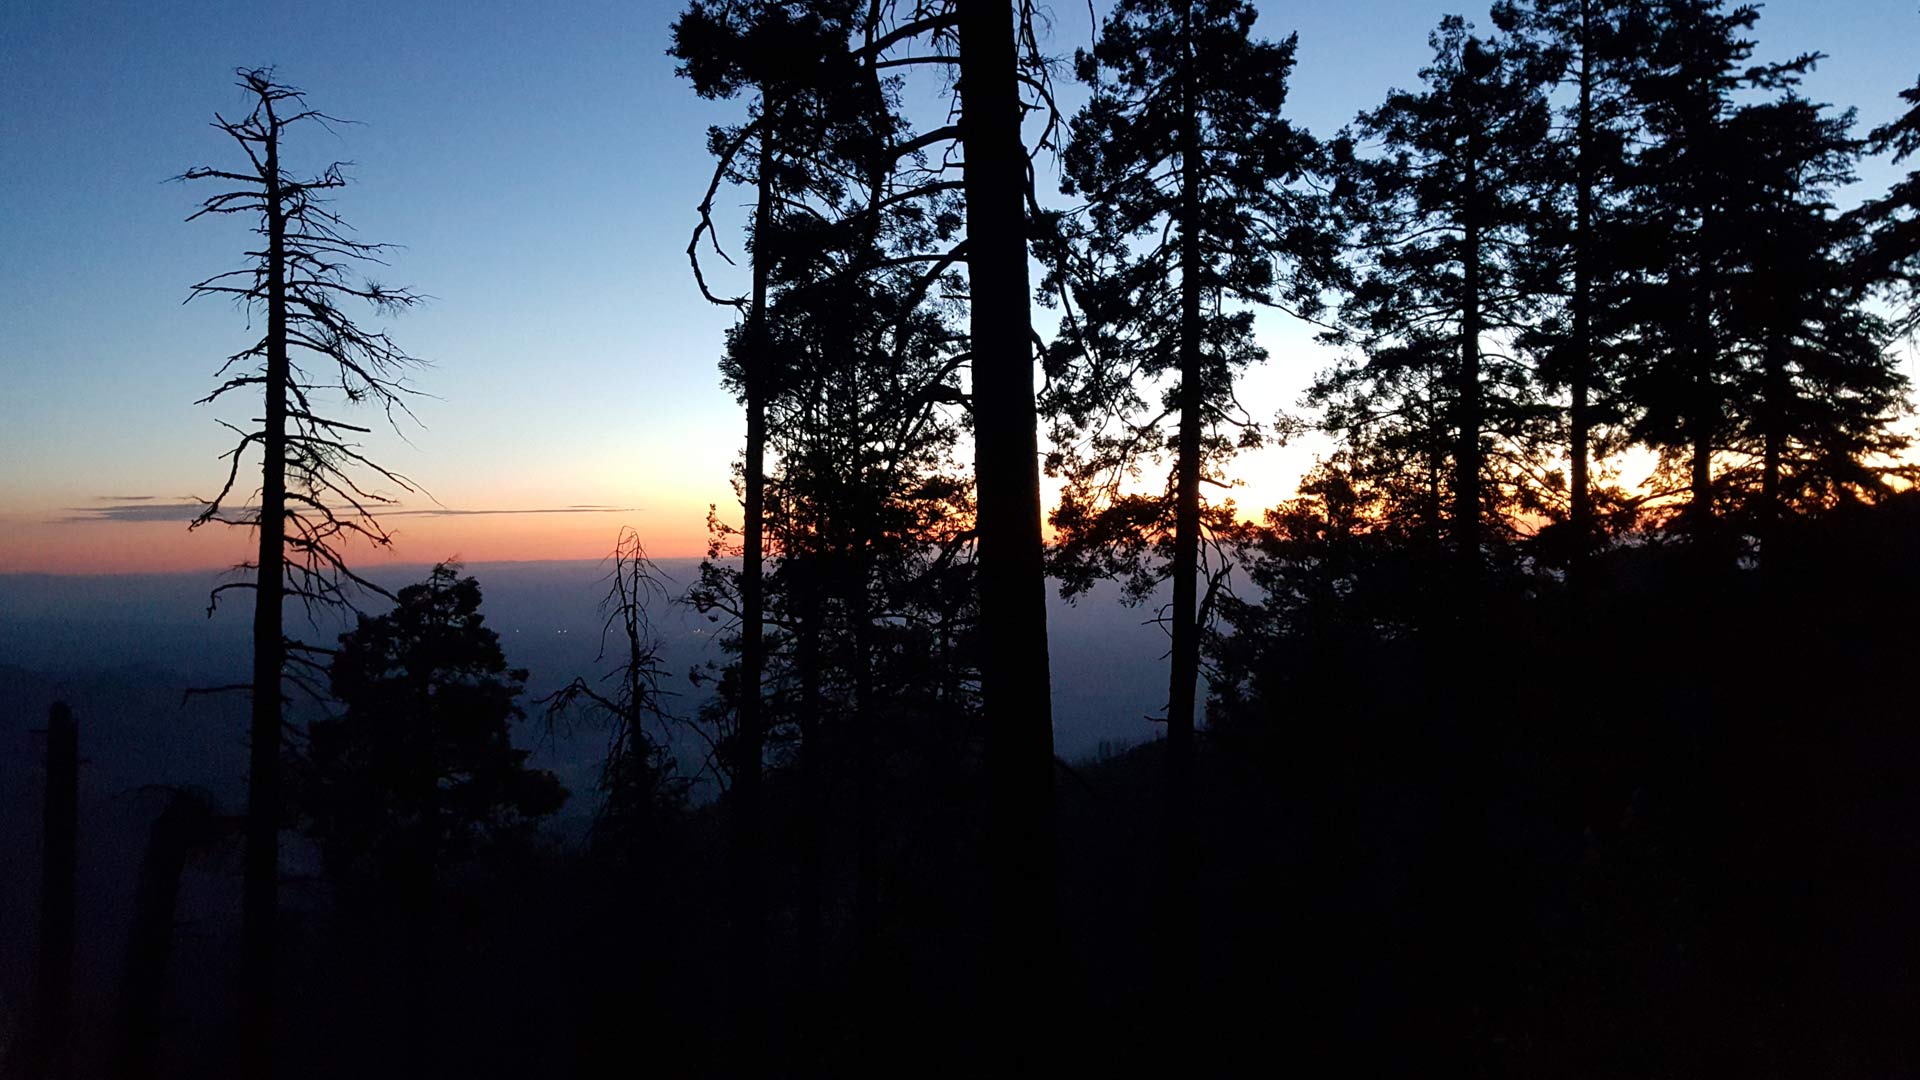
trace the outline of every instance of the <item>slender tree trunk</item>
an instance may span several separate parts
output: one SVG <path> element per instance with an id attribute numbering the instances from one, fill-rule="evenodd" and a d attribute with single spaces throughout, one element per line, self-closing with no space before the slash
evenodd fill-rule
<path id="1" fill-rule="evenodd" d="M 1690 421 L 1690 503 L 1688 512 L 1695 530 L 1696 539 L 1704 541 L 1713 523 L 1712 456 L 1713 410 L 1715 406 L 1709 367 L 1713 352 L 1711 344 L 1697 339 L 1694 350 L 1693 403 Z"/>
<path id="2" fill-rule="evenodd" d="M 1711 304 L 1703 302 L 1712 295 L 1705 283 L 1705 272 L 1702 268 L 1693 276 L 1692 317 L 1688 330 L 1692 367 L 1690 415 L 1688 419 L 1690 450 L 1690 516 L 1697 540 L 1705 541 L 1713 522 L 1712 453 L 1716 404 L 1711 373 L 1717 346 L 1707 320 L 1711 319 Z"/>
<path id="3" fill-rule="evenodd" d="M 820 604 L 811 573 L 803 573 L 798 584 L 801 594 L 800 624 L 796 636 L 796 654 L 800 685 L 799 715 L 802 801 L 799 824 L 801 874 L 797 936 L 801 988 L 811 1003 L 821 994 L 822 889 L 823 885 L 822 843 L 825 832 L 826 792 L 823 736 L 820 725 L 821 669 L 819 654 L 820 630 Z"/>
<path id="4" fill-rule="evenodd" d="M 1718 294 L 1707 239 L 1712 235 L 1711 208 L 1702 204 L 1698 223 L 1697 262 L 1689 279 L 1687 297 L 1690 316 L 1686 332 L 1692 351 L 1691 415 L 1688 420 L 1690 447 L 1690 504 L 1688 511 L 1696 543 L 1705 543 L 1713 527 L 1712 455 L 1713 437 L 1719 406 L 1713 384 L 1713 369 L 1718 360 L 1718 341 L 1711 322 Z M 1715 141 L 1706 136 L 1717 133 L 1714 117 L 1695 115 L 1689 127 L 1693 155 L 1706 155 Z M 1695 93 L 1703 99 L 1712 92 L 1704 83 L 1696 87 Z"/>
<path id="5" fill-rule="evenodd" d="M 77 864 L 78 728 L 72 713 L 64 702 L 51 705 L 47 731 L 46 776 L 44 796 L 36 1012 L 33 1050 L 34 1076 L 60 1080 L 71 1075 L 72 970 L 75 939 L 75 909 Z"/>
<path id="6" fill-rule="evenodd" d="M 1166 748 L 1165 843 L 1162 924 L 1160 931 L 1162 992 L 1170 1002 L 1187 1000 L 1192 973 L 1188 935 L 1195 868 L 1193 807 L 1195 742 L 1195 705 L 1199 658 L 1198 598 L 1202 413 L 1205 398 L 1201 332 L 1203 275 L 1200 215 L 1200 121 L 1192 68 L 1197 62 L 1191 38 L 1191 4 L 1183 8 L 1184 33 L 1179 144 L 1181 162 L 1180 229 L 1179 421 L 1177 445 L 1171 646 Z"/>
<path id="7" fill-rule="evenodd" d="M 800 685 L 796 708 L 800 742 L 799 789 L 796 835 L 799 872 L 796 921 L 796 958 L 798 997 L 795 1005 L 794 1074 L 805 1075 L 823 1071 L 835 1016 L 828 1006 L 825 958 L 826 921 L 824 911 L 826 838 L 829 834 L 828 749 L 823 724 L 821 639 L 823 614 L 818 579 L 820 566 L 817 548 L 810 547 L 801 553 L 787 552 L 787 559 L 802 559 L 799 571 L 791 580 L 798 593 L 798 623 L 795 630 L 795 664 Z M 808 417 L 810 423 L 818 423 L 817 415 Z"/>
<path id="8" fill-rule="evenodd" d="M 1763 374 L 1764 398 L 1761 409 L 1764 422 L 1762 476 L 1762 519 L 1760 529 L 1763 566 L 1773 562 L 1774 548 L 1782 515 L 1781 477 L 1785 444 L 1784 418 L 1788 391 L 1783 344 L 1778 326 L 1769 326 L 1763 350 Z"/>
<path id="9" fill-rule="evenodd" d="M 402 869 L 402 900 L 407 933 L 403 947 L 408 963 L 406 974 L 407 1046 L 415 1076 L 431 1075 L 436 1044 L 434 1016 L 435 900 L 439 829 L 440 795 L 432 670 L 423 664 L 413 669 L 415 704 L 420 720 L 414 737 L 418 740 L 413 781 L 422 808 L 411 863 Z M 447 622 L 439 619 L 435 629 L 442 634 L 452 630 Z"/>
<path id="10" fill-rule="evenodd" d="M 281 786 L 282 675 L 285 667 L 284 608 L 288 383 L 289 379 L 285 247 L 286 220 L 280 184 L 276 119 L 268 102 L 269 133 L 264 150 L 264 175 L 268 225 L 267 361 L 263 439 L 263 476 L 258 531 L 257 575 L 253 635 L 249 783 L 243 863 L 242 990 L 242 1074 L 250 1080 L 264 1080 L 273 1073 L 275 955 Z"/>
<path id="11" fill-rule="evenodd" d="M 1463 288 L 1454 487 L 1453 537 L 1463 574 L 1462 586 L 1472 593 L 1481 567 L 1481 466 L 1480 443 L 1482 416 L 1480 375 L 1482 320 L 1482 230 L 1479 182 L 1478 140 L 1474 126 L 1478 118 L 1469 114 L 1465 164 L 1465 190 L 1463 210 Z"/>
<path id="12" fill-rule="evenodd" d="M 1569 566 L 1576 590 L 1583 588 L 1595 536 L 1589 474 L 1590 396 L 1595 351 L 1591 328 L 1591 275 L 1594 180 L 1592 168 L 1593 110 L 1593 78 L 1591 58 L 1591 2 L 1583 2 L 1581 10 L 1581 49 L 1577 130 L 1575 254 L 1572 304 L 1574 353 L 1570 383 L 1571 524 L 1574 535 L 1574 548 Z"/>
<path id="13" fill-rule="evenodd" d="M 765 904 L 763 892 L 763 820 L 762 763 L 765 739 L 762 699 L 764 660 L 764 594 L 763 561 L 767 379 L 771 361 L 766 321 L 774 191 L 770 177 L 773 157 L 771 130 L 761 133 L 747 350 L 743 375 L 746 403 L 742 577 L 742 627 L 737 744 L 730 795 L 734 866 L 733 993 L 742 1062 L 752 1068 L 765 1052 Z M 771 113 L 773 105 L 763 98 L 762 110 Z"/>
<path id="14" fill-rule="evenodd" d="M 879 769 L 875 725 L 871 611 L 867 592 L 871 576 L 865 541 L 857 539 L 848 594 L 853 654 L 854 678 L 853 720 L 855 811 L 854 831 L 856 872 L 854 910 L 855 952 L 855 977 L 863 1000 L 876 991 L 874 965 L 878 933 L 879 875 L 877 783 Z M 872 1002 L 862 1001 L 863 1009 Z"/>
<path id="15" fill-rule="evenodd" d="M 1052 806 L 1053 750 L 1024 201 L 1028 165 L 1021 141 L 1013 4 L 1006 0 L 958 0 L 967 218 L 979 564 L 981 679 L 988 743 L 990 906 L 989 985 L 1010 1037 L 1039 1020 L 1028 1012 L 1039 999 L 1051 964 L 1055 921 Z"/>

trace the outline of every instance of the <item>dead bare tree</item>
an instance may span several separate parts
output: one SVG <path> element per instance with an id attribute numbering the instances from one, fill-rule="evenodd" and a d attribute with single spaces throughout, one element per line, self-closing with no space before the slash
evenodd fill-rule
<path id="1" fill-rule="evenodd" d="M 238 85 L 247 93 L 251 111 L 236 121 L 217 115 L 213 125 L 236 143 L 248 161 L 244 168 L 195 167 L 177 179 L 220 181 L 227 189 L 205 199 L 188 221 L 213 214 L 253 216 L 260 243 L 245 253 L 246 265 L 192 285 L 189 298 L 227 298 L 250 315 L 264 314 L 264 333 L 228 359 L 215 375 L 223 381 L 199 403 L 211 403 L 235 394 L 260 394 L 263 415 L 246 429 L 222 422 L 239 437 L 229 453 L 226 480 L 191 526 L 216 522 L 255 529 L 259 545 L 254 559 L 235 568 L 246 577 L 214 588 L 208 613 L 228 589 L 255 592 L 252 681 L 233 688 L 251 691 L 249 787 L 243 877 L 241 1073 L 251 1078 L 272 1075 L 273 963 L 281 803 L 281 751 L 285 687 L 291 683 L 317 693 L 326 650 L 287 637 L 282 616 L 287 596 L 309 609 L 350 606 L 354 588 L 387 594 L 348 567 L 343 548 L 355 538 L 386 548 L 392 540 L 372 511 L 395 498 L 377 488 L 416 489 L 405 477 L 370 460 L 353 438 L 370 430 L 320 413 L 322 397 L 381 408 L 389 425 L 410 416 L 404 375 L 418 363 L 384 333 L 363 330 L 340 307 L 359 300 L 386 316 L 420 303 L 419 294 L 378 284 L 361 271 L 380 264 L 389 245 L 361 242 L 327 205 L 328 193 L 347 185 L 343 162 L 331 164 L 310 179 L 297 179 L 282 165 L 283 134 L 308 120 L 324 127 L 342 122 L 308 106 L 300 91 L 277 81 L 271 69 L 240 69 Z M 255 505 L 235 496 L 243 467 L 257 451 L 261 470 Z"/>
<path id="2" fill-rule="evenodd" d="M 582 710 L 608 722 L 609 734 L 599 782 L 605 798 L 594 823 L 595 843 L 610 842 L 631 860 L 645 854 L 631 849 L 656 840 L 661 817 L 683 807 L 693 778 L 679 775 L 670 747 L 672 719 L 664 701 L 671 694 L 660 685 L 668 673 L 661 655 L 662 639 L 652 620 L 653 605 L 671 602 L 667 575 L 649 558 L 637 529 L 622 528 L 612 552 L 607 591 L 599 605 L 603 618 L 598 662 L 613 658 L 619 661 L 597 683 L 580 676 L 542 700 L 549 729 Z M 704 737 L 696 724 L 685 727 Z"/>

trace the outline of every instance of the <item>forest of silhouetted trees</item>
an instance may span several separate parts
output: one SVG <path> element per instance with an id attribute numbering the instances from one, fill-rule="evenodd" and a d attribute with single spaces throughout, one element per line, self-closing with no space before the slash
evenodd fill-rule
<path id="1" fill-rule="evenodd" d="M 421 298 L 362 276 L 387 250 L 350 232 L 346 172 L 289 173 L 280 148 L 332 119 L 273 70 L 241 70 L 248 113 L 218 117 L 225 162 L 187 170 L 202 216 L 253 228 L 236 268 L 192 286 L 253 316 L 210 396 L 260 402 L 200 520 L 252 529 L 258 554 L 213 597 L 252 611 L 252 681 L 232 688 L 250 707 L 247 805 L 175 791 L 152 824 L 114 1019 L 75 1028 L 61 975 L 62 833 L 50 823 L 37 1020 L 0 1053 L 18 1077 L 1242 1074 L 1665 1077 L 1920 1076 L 1920 733 L 1912 700 L 1920 636 L 1920 507 L 1904 355 L 1920 322 L 1920 172 L 1863 195 L 1859 165 L 1920 155 L 1920 85 L 1885 88 L 1901 117 L 1875 128 L 1801 90 L 1821 43 L 1767 41 L 1758 9 L 1711 0 L 1500 0 L 1484 20 L 1437 17 L 1430 60 L 1335 131 L 1306 131 L 1287 109 L 1297 40 L 1248 0 L 1117 0 L 1088 41 L 1065 40 L 1028 0 L 693 0 L 673 18 L 671 56 L 689 92 L 734 108 L 708 136 L 713 172 L 688 187 L 685 259 L 701 297 L 733 312 L 718 375 L 743 409 L 734 502 L 715 505 L 698 580 L 669 583 L 631 529 L 610 540 L 601 673 L 534 700 L 459 565 L 391 591 L 353 569 L 361 544 L 390 545 L 379 511 L 413 482 L 363 456 L 358 433 L 408 422 L 416 361 L 383 330 L 362 327 Z M 1165 695 L 1139 745 L 1072 762 L 1054 750 L 1046 603 L 1106 586 L 1166 630 Z M 244 881 L 234 964 L 216 987 L 168 966 L 181 866 L 221 850 Z M 1262 328 L 1289 322 L 1319 337 L 1306 398 L 1265 416 L 1242 401 L 1241 376 L 1280 357 Z M 1327 447 L 1282 504 L 1237 505 L 1238 453 L 1303 438 Z M 544 724 L 606 733 L 597 791 L 568 791 L 524 749 Z M 692 604 L 723 635 L 720 657 L 688 673 L 665 667 L 656 622 L 671 603 Z M 224 1022 L 187 1031 L 167 1020 L 186 988 L 222 996 Z M 541 824 L 571 798 L 597 808 L 585 839 L 563 842 Z M 313 609 L 354 613 L 337 639 L 300 640 Z M 324 888 L 285 903 L 289 860 Z M 1920 18 L 1884 31 L 1890 49 L 1920 39 Z"/>

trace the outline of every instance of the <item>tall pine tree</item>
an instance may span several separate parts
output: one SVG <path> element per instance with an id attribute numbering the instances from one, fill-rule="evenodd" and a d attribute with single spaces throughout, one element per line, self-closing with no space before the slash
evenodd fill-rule
<path id="1" fill-rule="evenodd" d="M 1594 469 L 1618 443 L 1617 361 L 1613 313 L 1627 269 L 1616 256 L 1623 188 L 1632 157 L 1634 120 L 1631 91 L 1643 71 L 1649 23 L 1643 5 L 1632 0 L 1506 0 L 1493 8 L 1494 23 L 1535 47 L 1557 74 L 1562 93 L 1555 138 L 1562 149 L 1550 162 L 1556 169 L 1537 208 L 1525 257 L 1539 262 L 1532 285 L 1553 299 L 1518 336 L 1519 346 L 1534 359 L 1538 379 L 1546 390 L 1565 393 L 1565 455 L 1568 465 L 1564 504 L 1545 507 L 1564 523 L 1570 542 L 1560 546 L 1572 581 L 1579 586 L 1600 533 L 1606 493 L 1595 480 Z"/>
<path id="2" fill-rule="evenodd" d="M 1554 59 L 1509 38 L 1480 39 L 1457 17 L 1448 17 L 1430 38 L 1436 58 L 1422 73 L 1425 90 L 1394 92 L 1382 106 L 1360 117 L 1355 135 L 1378 151 L 1361 157 L 1345 139 L 1336 146 L 1348 170 L 1343 191 L 1359 225 L 1360 278 L 1342 305 L 1343 336 L 1361 351 L 1320 378 L 1310 396 L 1328 406 L 1327 423 L 1357 445 L 1383 447 L 1405 462 L 1401 511 L 1426 522 L 1429 536 L 1444 530 L 1468 603 L 1483 570 L 1487 527 L 1505 528 L 1504 513 L 1524 499 L 1547 418 L 1530 373 L 1510 343 L 1529 324 L 1542 300 L 1523 253 L 1534 206 L 1557 171 L 1545 88 L 1556 73 Z"/>
<path id="3" fill-rule="evenodd" d="M 1041 247 L 1055 265 L 1053 290 L 1067 289 L 1068 327 L 1049 358 L 1045 406 L 1054 423 L 1053 466 L 1068 482 L 1053 522 L 1061 533 L 1057 560 L 1071 594 L 1105 573 L 1128 574 L 1136 598 L 1171 578 L 1171 663 L 1168 683 L 1165 902 L 1161 942 L 1172 968 L 1180 969 L 1193 867 L 1192 809 L 1196 702 L 1202 622 L 1204 482 L 1225 485 L 1222 467 L 1235 448 L 1258 444 L 1260 432 L 1234 400 L 1235 375 L 1266 355 L 1253 339 L 1253 304 L 1317 313 L 1321 277 L 1331 267 L 1334 234 L 1312 180 L 1320 162 L 1317 143 L 1283 116 L 1296 40 L 1255 41 L 1256 8 L 1242 0 L 1121 0 L 1104 23 L 1094 50 L 1077 55 L 1078 76 L 1093 88 L 1093 99 L 1072 123 L 1064 187 L 1087 200 L 1084 214 L 1064 218 L 1060 238 Z M 1138 494 L 1127 483 L 1147 462 L 1170 464 L 1166 485 Z"/>
<path id="4" fill-rule="evenodd" d="M 731 735 L 726 744 L 733 859 L 732 986 L 742 1062 L 751 1067 L 764 1055 L 768 1007 L 766 991 L 763 773 L 766 741 L 762 679 L 766 659 L 764 569 L 767 418 L 776 372 L 771 286 L 782 250 L 780 219 L 789 206 L 816 196 L 836 200 L 846 181 L 830 162 L 835 143 L 858 131 L 870 101 L 849 47 L 865 10 L 855 2 L 805 3 L 776 0 L 744 4 L 695 0 L 674 24 L 672 53 L 697 93 L 717 100 L 752 95 L 747 122 L 710 131 L 709 144 L 717 162 L 688 251 L 699 286 L 709 299 L 741 313 L 729 341 L 729 362 L 738 367 L 736 384 L 746 415 L 741 491 L 738 651 Z M 703 240 L 718 248 L 712 217 L 714 195 L 725 182 L 752 189 L 755 207 L 749 228 L 751 271 L 746 295 L 723 297 L 712 292 L 698 255 Z"/>
<path id="5" fill-rule="evenodd" d="M 1755 7 L 1726 8 L 1720 0 L 1667 0 L 1652 6 L 1654 25 L 1647 65 L 1633 92 L 1645 139 L 1630 186 L 1632 220 L 1622 247 L 1636 272 L 1620 308 L 1630 327 L 1623 337 L 1624 387 L 1637 406 L 1632 422 L 1635 437 L 1661 454 L 1665 490 L 1686 495 L 1682 523 L 1700 541 L 1710 536 L 1718 507 L 1714 460 L 1731 435 L 1727 415 L 1737 369 L 1729 324 L 1731 278 L 1741 226 L 1729 212 L 1728 196 L 1740 185 L 1740 153 L 1727 130 L 1740 91 L 1790 86 L 1815 59 L 1810 53 L 1780 64 L 1749 65 L 1755 44 L 1745 36 L 1759 18 Z"/>
<path id="6" fill-rule="evenodd" d="M 1886 477 L 1905 442 L 1889 425 L 1904 403 L 1905 384 L 1884 345 L 1888 336 L 1883 321 L 1865 306 L 1847 255 L 1859 245 L 1854 219 L 1836 214 L 1832 193 L 1852 181 L 1861 145 L 1850 133 L 1851 113 L 1835 115 L 1791 92 L 1774 101 L 1744 106 L 1729 119 L 1727 144 L 1736 162 L 1725 199 L 1730 228 L 1728 325 L 1736 406 L 1729 410 L 1728 448 L 1732 459 L 1723 482 L 1732 504 L 1766 546 L 1786 513 L 1815 511 L 1843 502 L 1875 499 L 1887 493 Z"/>

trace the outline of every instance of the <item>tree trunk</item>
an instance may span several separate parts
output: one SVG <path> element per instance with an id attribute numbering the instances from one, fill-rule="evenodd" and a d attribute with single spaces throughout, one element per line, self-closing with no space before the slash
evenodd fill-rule
<path id="1" fill-rule="evenodd" d="M 265 144 L 263 175 L 268 222 L 268 264 L 267 361 L 263 439 L 263 475 L 259 523 L 253 640 L 249 780 L 244 852 L 241 984 L 242 1008 L 242 1074 L 250 1080 L 266 1080 L 273 1072 L 275 953 L 281 787 L 282 680 L 286 654 L 283 623 L 284 604 L 288 385 L 289 381 L 285 246 L 286 221 L 281 192 L 276 118 L 268 101 L 269 134 Z"/>
<path id="2" fill-rule="evenodd" d="M 434 988 L 436 909 L 436 876 L 441 823 L 434 680 L 435 671 L 424 664 L 412 670 L 418 723 L 414 781 L 421 808 L 412 855 L 403 872 L 401 904 L 407 933 L 403 948 L 407 955 L 406 1040 L 414 1076 L 431 1076 L 436 1048 Z M 442 633 L 451 632 L 450 621 L 439 620 L 435 629 Z"/>
<path id="3" fill-rule="evenodd" d="M 78 775 L 77 724 L 66 703 L 54 703 L 50 709 L 47 736 L 39 922 L 39 942 L 33 1076 L 60 1080 L 71 1075 L 72 976 L 75 933 Z"/>
<path id="4" fill-rule="evenodd" d="M 1589 473 L 1590 394 L 1594 353 L 1591 328 L 1591 300 L 1592 216 L 1595 191 L 1591 160 L 1593 132 L 1592 121 L 1591 2 L 1581 5 L 1581 48 L 1577 129 L 1575 250 L 1572 306 L 1574 351 L 1570 381 L 1571 525 L 1575 539 L 1569 566 L 1575 590 L 1583 587 L 1595 536 Z"/>
<path id="5" fill-rule="evenodd" d="M 1705 541 L 1713 521 L 1712 456 L 1713 397 L 1709 367 L 1712 355 L 1711 348 L 1697 345 L 1694 354 L 1693 414 L 1690 420 L 1690 503 L 1688 512 L 1692 522 L 1697 540 Z"/>
<path id="6" fill-rule="evenodd" d="M 823 739 L 820 726 L 821 672 L 819 653 L 820 631 L 820 603 L 811 573 L 801 573 L 796 583 L 801 592 L 800 623 L 796 633 L 796 653 L 800 687 L 798 707 L 801 745 L 801 805 L 799 817 L 799 857 L 801 873 L 797 937 L 800 985 L 809 1002 L 816 1000 L 821 992 L 821 960 L 823 863 L 822 843 L 825 833 L 826 781 Z"/>
<path id="7" fill-rule="evenodd" d="M 1459 375 L 1457 393 L 1457 442 L 1455 455 L 1453 537 L 1463 576 L 1461 586 L 1472 596 L 1481 568 L 1481 477 L 1480 440 L 1481 432 L 1480 341 L 1482 330 L 1482 239 L 1477 128 L 1478 116 L 1468 110 L 1462 212 L 1463 238 L 1463 280 Z"/>
<path id="8" fill-rule="evenodd" d="M 854 909 L 855 967 L 858 1007 L 865 1010 L 877 1003 L 872 996 L 876 991 L 875 955 L 878 935 L 879 813 L 877 794 L 879 759 L 876 746 L 871 611 L 867 592 L 872 576 L 865 542 L 857 540 L 848 592 L 854 683 L 853 699 L 855 888 Z"/>
<path id="9" fill-rule="evenodd" d="M 828 1010 L 823 951 L 825 932 L 823 899 L 826 877 L 823 845 L 828 834 L 828 760 L 822 724 L 821 606 L 817 580 L 819 566 L 817 552 L 801 555 L 803 569 L 792 580 L 800 593 L 798 624 L 795 631 L 795 652 L 799 678 L 798 723 L 800 736 L 799 801 L 796 826 L 799 872 L 796 920 L 797 997 L 794 1020 L 794 1072 L 802 1076 L 823 1071 L 826 1064 L 825 1049 L 833 1043 L 828 1030 L 834 1015 Z"/>
<path id="10" fill-rule="evenodd" d="M 1205 401 L 1202 364 L 1202 249 L 1200 233 L 1200 122 L 1192 68 L 1199 61 L 1192 51 L 1190 3 L 1183 11 L 1184 29 L 1179 153 L 1181 158 L 1180 229 L 1179 422 L 1177 441 L 1171 649 L 1166 745 L 1165 842 L 1162 924 L 1160 928 L 1162 991 L 1169 1001 L 1185 1000 L 1191 988 L 1188 932 L 1194 872 L 1193 818 L 1195 711 L 1199 655 L 1198 599 L 1202 412 Z"/>
<path id="11" fill-rule="evenodd" d="M 1760 535 L 1763 566 L 1772 563 L 1782 511 L 1781 478 L 1785 444 L 1784 418 L 1788 389 L 1783 346 L 1779 327 L 1769 326 L 1763 352 L 1764 398 L 1761 409 L 1764 420 Z"/>
<path id="12" fill-rule="evenodd" d="M 155 1074 L 155 1057 L 162 1028 L 161 1013 L 172 946 L 178 891 L 186 862 L 193 849 L 211 839 L 215 826 L 211 808 L 197 796 L 175 791 L 153 825 L 139 874 L 122 996 L 122 1030 L 117 1072 L 121 1080 L 145 1080 Z"/>
<path id="13" fill-rule="evenodd" d="M 737 742 L 730 795 L 733 838 L 733 993 L 742 1065 L 756 1067 L 765 1051 L 765 908 L 762 876 L 763 819 L 762 766 L 765 739 L 761 691 L 764 662 L 764 619 L 763 560 L 767 378 L 771 360 L 766 323 L 772 213 L 775 197 L 770 177 L 773 155 L 770 129 L 761 133 L 748 338 L 743 374 L 746 408 L 741 588 L 742 618 Z M 763 111 L 771 111 L 771 103 L 763 100 Z"/>
<path id="14" fill-rule="evenodd" d="M 1689 280 L 1689 315 L 1687 332 L 1691 348 L 1692 378 L 1688 437 L 1690 442 L 1690 504 L 1688 512 L 1696 544 L 1706 542 L 1713 526 L 1712 460 L 1713 438 L 1719 406 L 1712 381 L 1718 345 L 1711 323 L 1718 296 L 1707 239 L 1713 235 L 1710 206 L 1702 205 L 1698 222 L 1696 265 Z M 1689 130 L 1694 155 L 1707 155 L 1716 140 L 1707 136 L 1718 134 L 1716 121 L 1710 114 L 1692 116 Z M 1711 88 L 1703 82 L 1694 89 L 1701 99 L 1711 95 Z"/>
<path id="15" fill-rule="evenodd" d="M 990 889 L 989 990 L 1012 1038 L 1039 1019 L 1030 1015 L 1051 965 L 1055 916 L 1052 813 L 1053 750 L 1024 202 L 1028 163 L 1022 147 L 1012 4 L 1008 0 L 958 0 L 963 111 L 960 124 L 964 146 L 976 467 L 982 693 L 987 729 Z"/>

